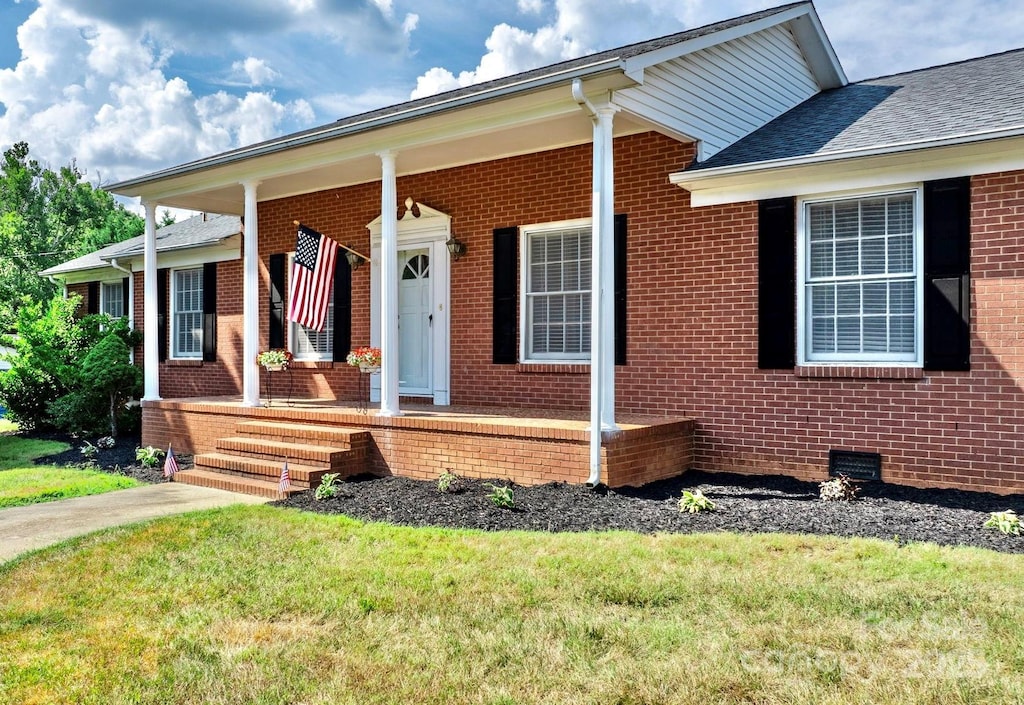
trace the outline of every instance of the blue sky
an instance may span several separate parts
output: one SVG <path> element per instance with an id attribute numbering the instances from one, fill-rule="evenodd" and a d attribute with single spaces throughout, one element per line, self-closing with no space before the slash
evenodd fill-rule
<path id="1" fill-rule="evenodd" d="M 108 183 L 403 100 L 716 21 L 778 4 L 769 0 L 462 0 L 178 0 L 0 0 L 0 150 L 24 139 L 36 157 L 56 167 L 75 159 L 91 181 Z M 850 79 L 857 80 L 1024 46 L 1024 13 L 1014 0 L 821 0 L 815 5 Z"/>

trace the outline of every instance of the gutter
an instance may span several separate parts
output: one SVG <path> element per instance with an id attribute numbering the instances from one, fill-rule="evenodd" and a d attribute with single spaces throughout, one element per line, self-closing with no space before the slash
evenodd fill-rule
<path id="1" fill-rule="evenodd" d="M 239 162 L 284 151 L 386 127 L 408 120 L 442 113 L 475 104 L 488 102 L 517 93 L 522 93 L 581 78 L 623 70 L 623 61 L 617 57 L 535 78 L 517 82 L 490 89 L 395 112 L 384 116 L 369 118 L 339 126 L 327 126 L 323 129 L 296 137 L 286 137 L 273 141 L 173 167 L 134 179 L 126 180 L 105 186 L 103 190 L 119 193 L 165 179 Z"/>
<path id="2" fill-rule="evenodd" d="M 669 181 L 676 185 L 699 182 L 716 178 L 790 167 L 806 166 L 854 158 L 888 155 L 933 148 L 955 146 L 1016 137 L 1024 136 L 1024 126 L 983 131 L 949 137 L 916 140 L 876 147 L 859 148 L 755 162 L 704 169 L 686 170 L 670 174 Z"/>

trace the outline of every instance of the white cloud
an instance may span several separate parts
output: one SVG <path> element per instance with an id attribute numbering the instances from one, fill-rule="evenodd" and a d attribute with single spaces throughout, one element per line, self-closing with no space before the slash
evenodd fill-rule
<path id="1" fill-rule="evenodd" d="M 170 52 L 153 44 L 148 37 L 98 20 L 89 20 L 55 2 L 44 0 L 17 32 L 22 58 L 14 68 L 0 69 L 0 102 L 5 110 L 0 116 L 0 147 L 25 139 L 36 157 L 53 164 L 63 164 L 73 159 L 108 182 L 270 138 L 288 129 L 299 129 L 315 121 L 314 111 L 307 100 L 277 101 L 272 93 L 252 91 L 238 97 L 222 91 L 205 97 L 196 95 L 185 78 L 165 74 Z M 254 86 L 271 80 L 277 75 L 265 62 L 249 56 L 240 66 Z"/>
<path id="2" fill-rule="evenodd" d="M 232 71 L 237 75 L 245 76 L 250 86 L 257 86 L 273 82 L 281 75 L 269 66 L 264 60 L 250 56 L 243 61 L 235 61 L 232 65 Z"/>
<path id="3" fill-rule="evenodd" d="M 526 14 L 539 14 L 544 8 L 544 0 L 517 0 L 517 7 L 520 12 Z"/>

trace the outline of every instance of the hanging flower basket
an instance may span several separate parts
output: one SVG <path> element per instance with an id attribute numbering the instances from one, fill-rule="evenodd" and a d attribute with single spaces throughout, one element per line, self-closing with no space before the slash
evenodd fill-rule
<path id="1" fill-rule="evenodd" d="M 374 347 L 359 347 L 349 353 L 346 359 L 348 365 L 359 368 L 362 373 L 374 373 L 379 372 L 382 360 L 381 349 Z"/>
<path id="2" fill-rule="evenodd" d="M 256 359 L 257 364 L 262 366 L 269 371 L 280 371 L 287 369 L 293 357 L 292 353 L 286 350 L 271 349 L 273 350 L 264 351 L 259 354 Z"/>

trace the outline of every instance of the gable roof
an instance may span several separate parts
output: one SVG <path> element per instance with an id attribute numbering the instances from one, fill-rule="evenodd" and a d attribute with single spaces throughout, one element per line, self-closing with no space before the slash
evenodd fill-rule
<path id="1" fill-rule="evenodd" d="M 344 118 L 334 122 L 172 167 L 108 186 L 113 192 L 156 200 L 181 207 L 200 208 L 197 201 L 186 202 L 190 193 L 206 190 L 210 210 L 233 212 L 230 205 L 241 193 L 229 194 L 226 189 L 238 171 L 225 171 L 241 162 L 270 156 L 294 149 L 306 149 L 313 167 L 319 166 L 324 158 L 324 143 L 408 123 L 421 118 L 436 117 L 461 109 L 479 108 L 507 98 L 522 98 L 549 88 L 564 86 L 575 79 L 593 81 L 593 90 L 614 90 L 641 81 L 646 58 L 663 60 L 674 52 L 685 53 L 764 26 L 791 22 L 801 48 L 808 56 L 820 85 L 827 87 L 844 84 L 846 79 L 810 1 L 787 4 L 658 38 L 592 54 L 524 72 Z M 427 126 L 428 143 L 455 139 L 450 136 L 440 137 Z M 419 143 L 414 140 L 401 140 L 407 158 L 410 147 Z M 273 199 L 293 194 L 271 190 Z M 362 149 L 373 155 L 373 150 L 359 143 L 355 153 Z M 415 163 L 411 170 L 427 168 Z M 469 126 L 479 132 L 480 124 Z M 279 175 L 273 167 L 270 175 Z"/>
<path id="2" fill-rule="evenodd" d="M 870 150 L 877 152 L 929 146 L 933 144 L 975 140 L 1024 133 L 1024 48 L 999 54 L 854 83 L 818 94 L 703 162 L 692 166 L 684 174 L 709 170 L 725 171 L 741 166 L 812 159 L 840 158 Z"/>
<path id="3" fill-rule="evenodd" d="M 241 232 L 241 220 L 237 216 L 200 214 L 162 227 L 157 230 L 157 253 L 203 247 L 217 243 Z M 57 276 L 68 273 L 110 267 L 110 260 L 140 256 L 144 253 L 144 235 L 110 245 L 93 252 L 44 270 L 40 274 L 44 276 Z"/>

